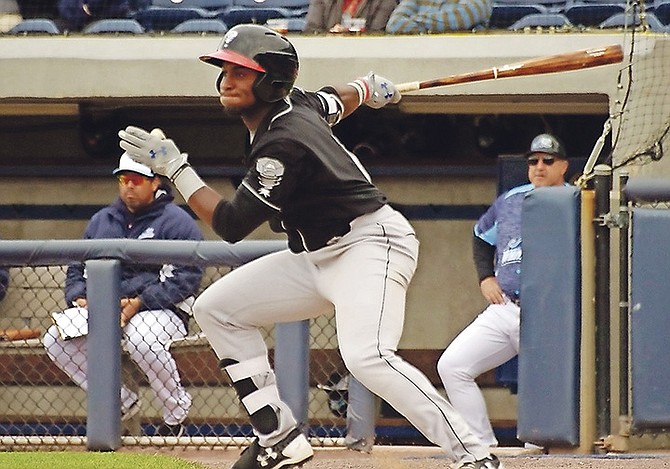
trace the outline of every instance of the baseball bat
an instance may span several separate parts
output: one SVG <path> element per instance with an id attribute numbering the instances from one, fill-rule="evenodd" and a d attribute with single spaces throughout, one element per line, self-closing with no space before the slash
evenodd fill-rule
<path id="1" fill-rule="evenodd" d="M 397 90 L 403 93 L 424 89 L 465 83 L 523 76 L 536 75 L 575 70 L 583 69 L 621 62 L 623 58 L 623 50 L 619 44 L 587 49 L 555 55 L 530 59 L 525 61 L 477 71 L 453 75 L 430 80 L 401 83 L 396 85 Z"/>

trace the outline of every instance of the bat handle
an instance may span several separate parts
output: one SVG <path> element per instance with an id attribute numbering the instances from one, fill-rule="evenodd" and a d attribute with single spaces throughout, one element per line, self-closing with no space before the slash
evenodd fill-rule
<path id="1" fill-rule="evenodd" d="M 419 90 L 420 88 L 420 84 L 419 80 L 414 82 L 408 82 L 404 83 L 396 84 L 396 89 L 402 94 L 413 91 Z"/>

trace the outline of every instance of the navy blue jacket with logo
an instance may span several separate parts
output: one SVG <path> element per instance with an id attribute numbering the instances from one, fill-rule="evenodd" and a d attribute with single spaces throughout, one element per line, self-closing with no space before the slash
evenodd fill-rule
<path id="1" fill-rule="evenodd" d="M 116 239 L 120 238 L 150 240 L 154 239 L 167 240 L 203 240 L 203 235 L 192 217 L 184 210 L 172 202 L 173 198 L 170 187 L 161 187 L 157 192 L 157 199 L 143 210 L 137 213 L 130 213 L 119 197 L 113 204 L 102 209 L 93 215 L 85 230 L 84 239 Z M 184 313 L 174 306 L 189 297 L 197 293 L 202 277 L 202 268 L 195 266 L 187 266 L 140 264 L 122 264 L 120 291 L 121 297 L 139 297 L 143 302 L 142 310 L 159 309 L 172 309 L 185 321 Z M 77 298 L 86 298 L 86 280 L 83 263 L 73 263 L 68 266 L 65 288 L 65 298 L 69 306 Z"/>

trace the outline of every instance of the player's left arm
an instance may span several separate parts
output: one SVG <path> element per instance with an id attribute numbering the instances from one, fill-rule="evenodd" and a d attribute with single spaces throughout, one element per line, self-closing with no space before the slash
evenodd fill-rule
<path id="1" fill-rule="evenodd" d="M 377 109 L 391 103 L 396 103 L 400 101 L 401 95 L 393 83 L 389 80 L 370 71 L 366 76 L 357 78 L 345 85 L 335 86 L 331 88 L 339 97 L 343 105 L 343 109 L 342 118 L 346 117 L 356 110 L 360 106 L 364 104 L 372 108 Z"/>

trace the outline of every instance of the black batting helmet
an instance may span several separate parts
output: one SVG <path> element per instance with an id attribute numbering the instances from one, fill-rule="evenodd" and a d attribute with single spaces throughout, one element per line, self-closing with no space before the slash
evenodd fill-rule
<path id="1" fill-rule="evenodd" d="M 550 154 L 562 159 L 567 159 L 567 154 L 564 145 L 558 138 L 548 134 L 540 134 L 532 140 L 529 151 L 526 154 L 527 157 L 536 152 Z"/>
<path id="2" fill-rule="evenodd" d="M 297 77 L 299 64 L 296 51 L 292 44 L 282 35 L 266 27 L 254 24 L 240 24 L 230 29 L 224 36 L 216 52 L 198 57 L 202 61 L 220 68 L 225 61 L 261 72 L 253 87 L 255 96 L 260 100 L 266 102 L 276 102 L 289 94 Z M 217 80 L 217 90 L 221 79 Z"/>

